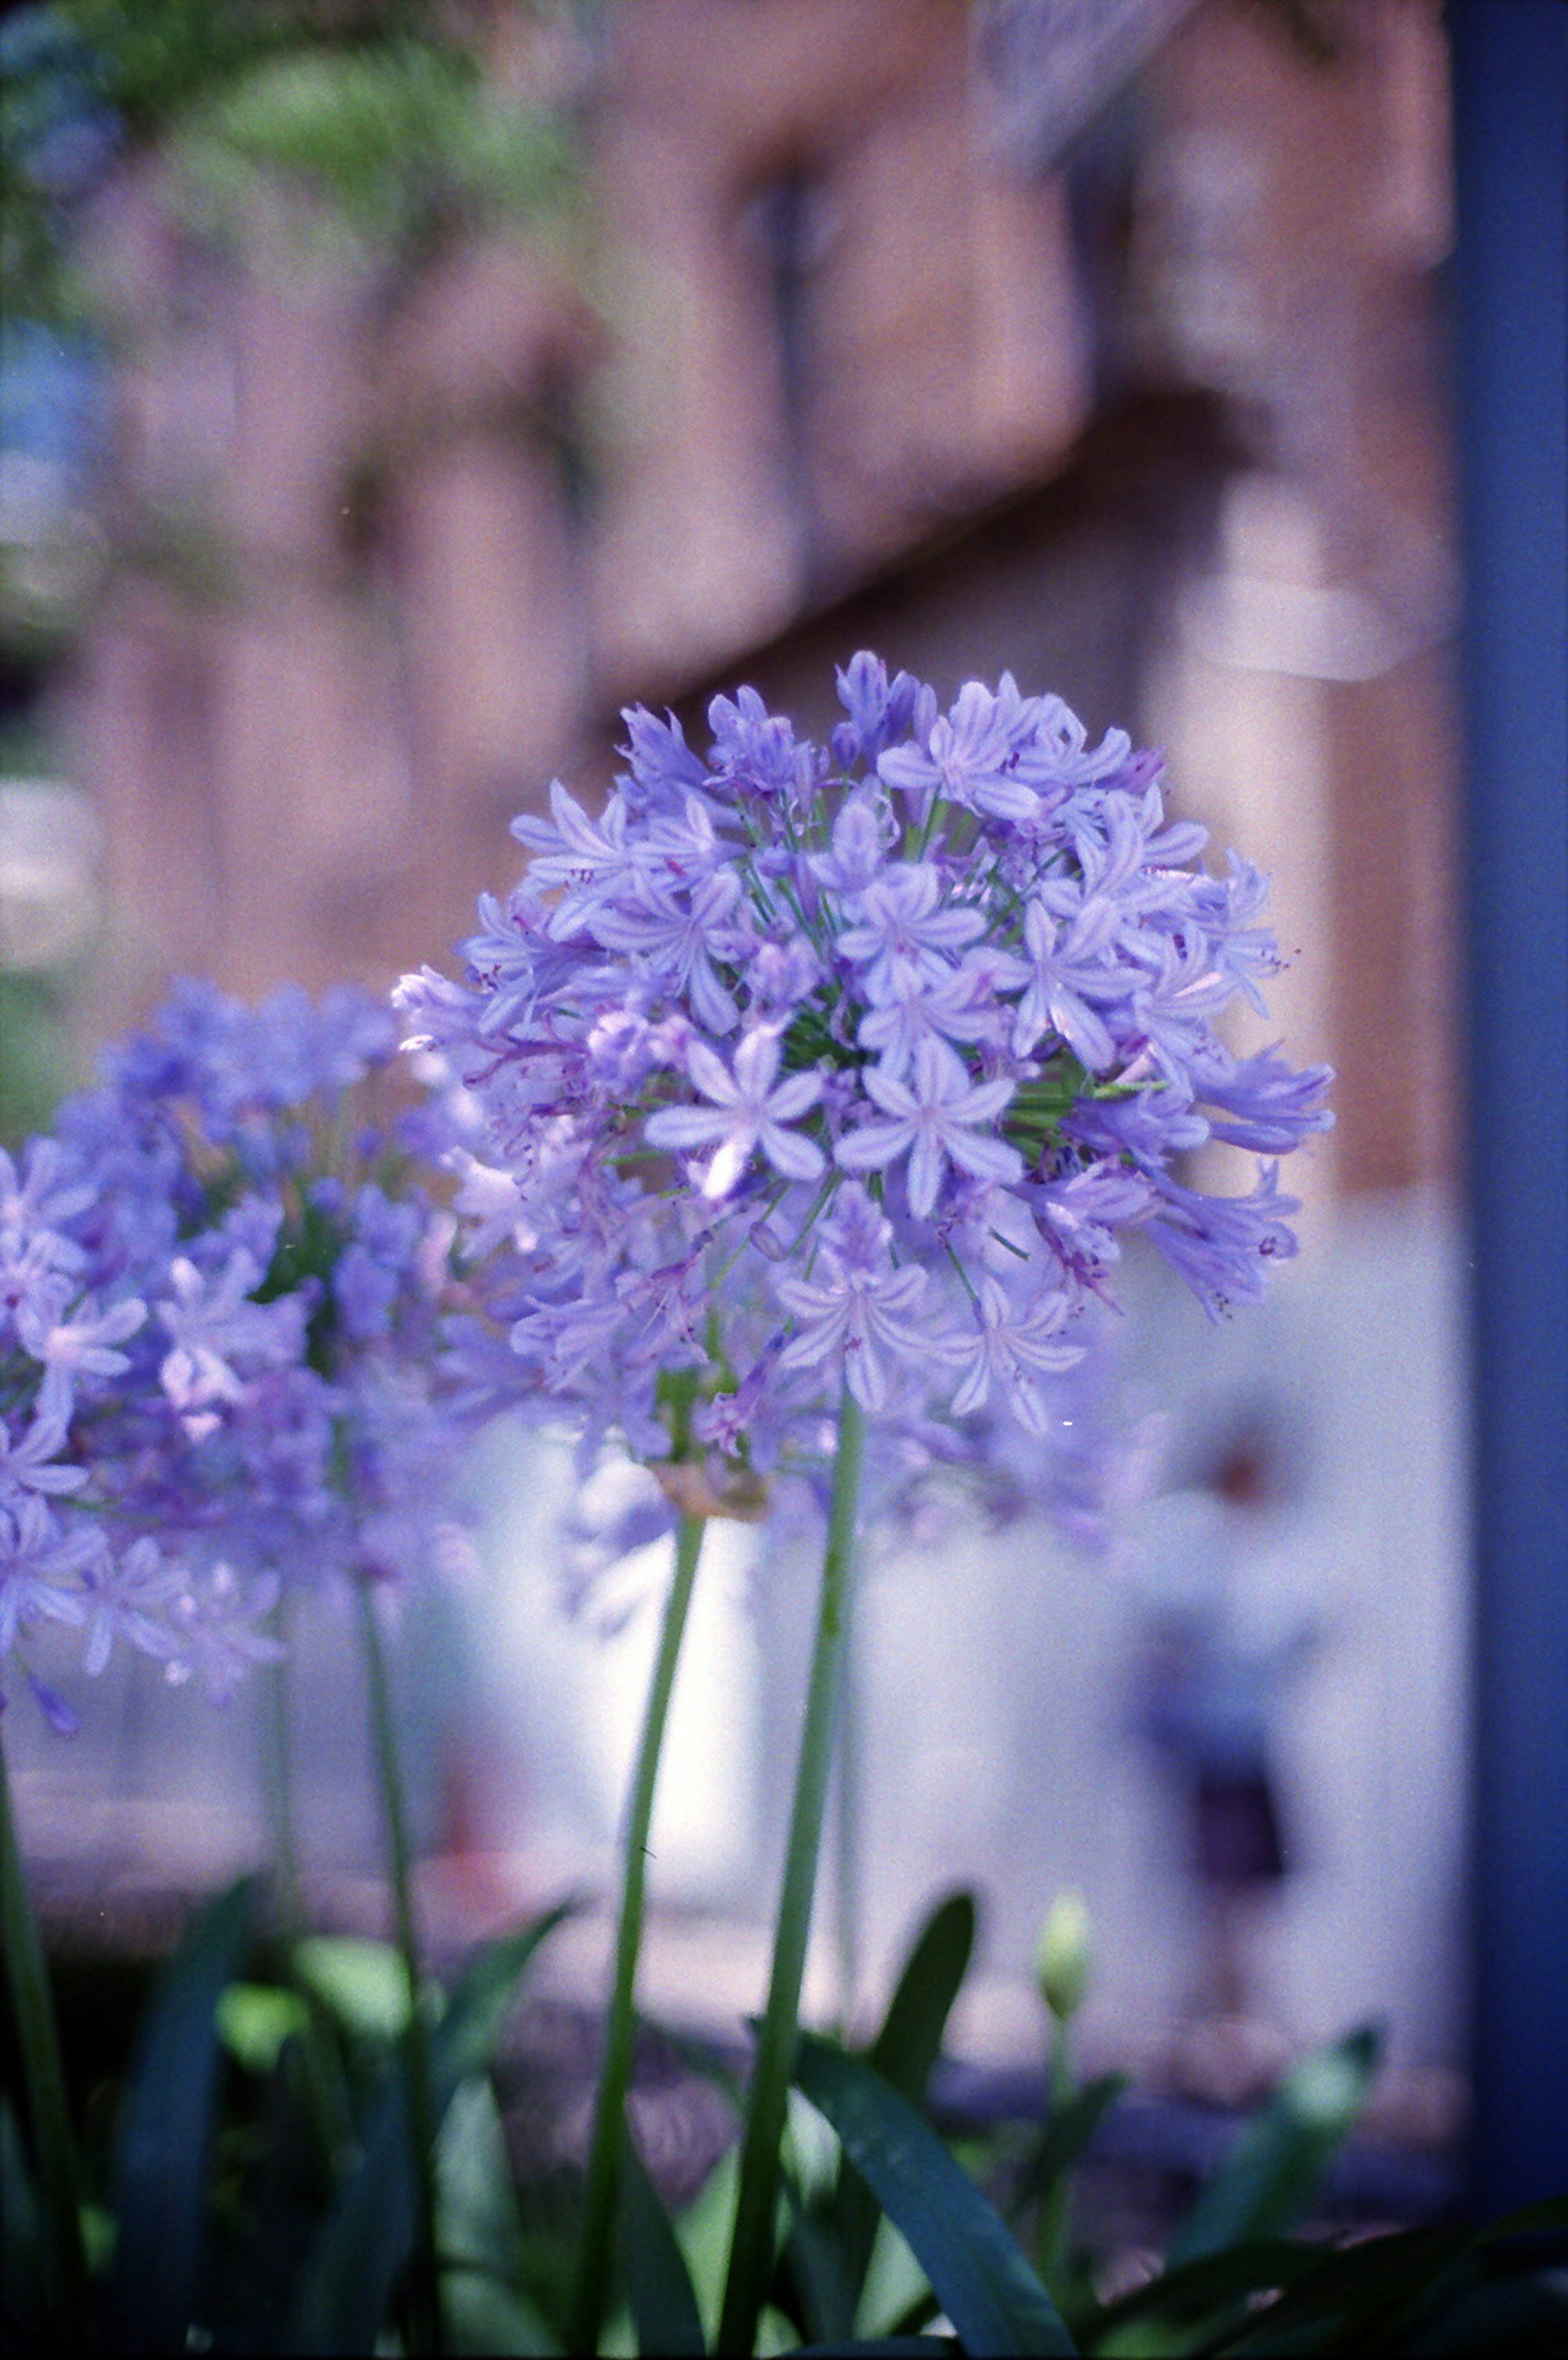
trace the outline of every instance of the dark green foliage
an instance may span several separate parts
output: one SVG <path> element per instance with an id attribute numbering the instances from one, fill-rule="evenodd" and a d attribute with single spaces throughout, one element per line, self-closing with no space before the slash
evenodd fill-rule
<path id="1" fill-rule="evenodd" d="M 1058 2313 L 1029 2267 L 1005 2224 L 923 2117 L 868 2064 L 808 2034 L 801 2036 L 795 2068 L 796 2084 L 833 2125 L 847 2154 L 912 2248 L 967 2351 L 990 2355 L 1061 2355 L 1076 2348 Z"/>
<path id="2" fill-rule="evenodd" d="M 301 1945 L 309 1972 L 295 1973 L 290 1957 L 258 1951 L 238 1981 L 254 1892 L 247 1879 L 203 1910 L 154 1984 L 117 2098 L 107 2205 L 83 2214 L 101 2342 L 108 2351 L 185 2350 L 192 2337 L 220 2349 L 371 2352 L 396 2317 L 414 2238 L 414 2202 L 398 2030 L 385 2005 L 397 1955 L 379 1944 L 327 1941 Z M 532 2267 L 487 2069 L 520 1980 L 570 1903 L 526 1928 L 485 1946 L 443 2005 L 431 1993 L 431 2046 L 440 2130 L 435 2147 L 451 2351 L 552 2353 L 560 2344 L 530 2289 Z M 0 2351 L 65 2348 L 47 2230 L 24 2137 L 9 2104 L 0 2101 Z"/>
<path id="3" fill-rule="evenodd" d="M 127 2351 L 180 2348 L 195 2311 L 207 2225 L 209 2162 L 221 2060 L 215 2018 L 220 1997 L 235 1976 L 254 1898 L 254 1885 L 246 1879 L 227 1891 L 199 1918 L 160 1980 L 143 2024 L 122 2103 L 112 2189 L 112 2213 L 116 2225 L 115 2258 L 109 2299 L 112 2345 Z"/>
<path id="4" fill-rule="evenodd" d="M 407 2124 L 405 2082 L 389 2060 L 359 2131 L 357 2151 L 308 2259 L 297 2302 L 295 2347 L 313 2354 L 370 2351 L 413 2249 L 415 2199 Z M 460 2084 L 485 2070 L 521 1978 L 542 1943 L 573 1907 L 567 1903 L 525 1930 L 486 1946 L 455 1989 L 431 2038 L 435 2120 L 442 2121 Z"/>
<path id="5" fill-rule="evenodd" d="M 1100 2355 L 1401 2355 L 1415 2360 L 1495 2350 L 1544 2357 L 1568 2348 L 1568 2199 L 1482 2228 L 1447 2223 L 1342 2244 L 1293 2234 L 1321 2205 L 1325 2177 L 1365 2097 L 1376 2047 L 1367 2031 L 1327 2047 L 1288 2073 L 1190 2209 L 1160 2274 L 1128 2295 L 1100 2300 L 1091 2256 L 1074 2256 L 1066 2322 L 991 2202 L 919 2110 L 975 1938 L 973 1903 L 959 1895 L 938 1907 L 915 1943 L 881 2032 L 863 2056 L 807 2034 L 800 2040 L 795 2083 L 835 2135 L 797 2124 L 768 2335 L 797 2334 L 800 2351 L 872 2355 L 1083 2353 Z M 201 1914 L 152 1988 L 119 2096 L 108 2204 L 89 2203 L 84 2220 L 102 2344 L 110 2351 L 187 2347 L 190 2330 L 219 2349 L 366 2354 L 407 2333 L 402 2285 L 413 2253 L 415 2212 L 399 2048 L 407 1999 L 396 1953 L 380 1944 L 330 1939 L 246 1949 L 249 1888 L 238 1885 Z M 435 2147 L 444 2348 L 452 2355 L 559 2353 L 574 2223 L 559 2208 L 547 2223 L 515 2184 L 488 2065 L 522 1977 L 563 1910 L 481 1950 L 444 2002 L 427 1993 L 439 2130 Z M 634 2149 L 623 2182 L 617 2270 L 639 2351 L 701 2355 L 717 2300 L 733 2202 L 734 2158 L 724 2158 L 696 2202 L 674 2220 Z M 63 2348 L 27 2129 L 0 2101 L 0 2351 Z M 1009 2169 L 1005 2142 L 967 2152 L 1021 2213 L 1072 2174 L 1121 2089 L 1108 2075 L 1067 2098 Z M 909 2300 L 866 2264 L 883 2213 L 930 2282 L 924 2300 L 907 2254 Z M 857 2316 L 884 2331 L 854 2340 Z"/>
<path id="6" fill-rule="evenodd" d="M 1172 2243 L 1167 2261 L 1173 2266 L 1234 2245 L 1284 2234 L 1306 2215 L 1332 2158 L 1361 2114 L 1376 2065 L 1379 2039 L 1376 2030 L 1365 2027 L 1329 2048 L 1314 2052 L 1288 2074 L 1224 2166 L 1206 2188 Z"/>
<path id="7" fill-rule="evenodd" d="M 66 1080 L 64 992 L 56 977 L 33 973 L 0 971 L 0 1145 L 15 1146 L 48 1121 Z"/>
<path id="8" fill-rule="evenodd" d="M 0 2098 L 0 2351 L 34 2349 L 44 2338 L 49 2310 L 49 2291 L 46 2273 L 47 2236 L 14 2111 L 8 2099 Z"/>
<path id="9" fill-rule="evenodd" d="M 628 2138 L 623 2158 L 620 2220 L 622 2257 L 640 2354 L 702 2356 L 707 2349 L 697 2303 L 685 2259 L 633 2139 Z"/>
<path id="10" fill-rule="evenodd" d="M 1027 2205 L 1044 2202 L 1086 2151 L 1103 2119 L 1129 2085 L 1125 2074 L 1110 2072 L 1087 2083 L 1064 2104 L 1054 2109 L 1022 2162 L 1011 2208 L 1014 2215 Z"/>
<path id="11" fill-rule="evenodd" d="M 956 1893 L 938 1904 L 917 1937 L 890 2003 L 884 2023 L 868 2055 L 870 2063 L 892 2087 L 916 2107 L 923 2105 L 929 2079 L 939 2054 L 949 2015 L 969 1970 L 977 1929 L 976 1905 L 969 1893 Z M 824 2333 L 850 2333 L 873 2248 L 880 2207 L 865 2180 L 851 2163 L 842 2166 L 833 2203 L 832 2226 L 841 2257 L 846 2313 L 834 2318 Z"/>

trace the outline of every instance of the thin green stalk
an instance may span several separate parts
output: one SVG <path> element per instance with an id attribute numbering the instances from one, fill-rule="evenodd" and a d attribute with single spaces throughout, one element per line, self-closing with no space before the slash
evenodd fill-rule
<path id="1" fill-rule="evenodd" d="M 835 1929 L 839 1976 L 838 2005 L 839 2029 L 847 2037 L 853 2022 L 860 1979 L 860 1931 L 861 1914 L 861 1855 L 862 1775 L 861 1710 L 857 1677 L 856 1633 L 852 1622 L 843 1634 L 834 1815 Z"/>
<path id="2" fill-rule="evenodd" d="M 647 1861 L 658 1770 L 675 1675 L 706 1527 L 704 1518 L 685 1515 L 678 1528 L 674 1575 L 665 1609 L 636 1760 L 624 1833 L 622 1885 L 613 1979 L 587 2169 L 584 2214 L 568 2348 L 585 2355 L 597 2353 L 615 2232 L 626 2138 L 625 2114 L 635 2042 L 635 1982 L 643 1927 Z"/>
<path id="3" fill-rule="evenodd" d="M 71 2123 L 56 2022 L 41 1942 L 30 1903 L 11 1802 L 8 1771 L 0 1746 L 0 1945 L 4 1950 L 16 2032 L 54 2251 L 55 2278 L 67 2347 L 92 2352 L 97 2344 L 82 2233 L 80 2169 Z"/>
<path id="4" fill-rule="evenodd" d="M 443 2342 L 436 2229 L 435 2116 L 428 2024 L 422 1998 L 422 1980 L 412 1905 L 410 1841 L 386 1655 L 369 1581 L 357 1582 L 374 1746 L 385 1823 L 388 1865 L 393 1897 L 398 1945 L 403 1963 L 410 2004 L 403 2045 L 408 2123 L 416 2201 L 417 2254 L 411 2287 L 411 2340 L 414 2350 L 440 2355 Z"/>
<path id="5" fill-rule="evenodd" d="M 300 2040 L 305 2099 L 323 2164 L 331 2172 L 354 2143 L 354 2124 L 341 2071 L 321 2026 L 316 2003 L 299 1972 L 298 1950 L 307 1929 L 302 1899 L 293 1773 L 293 1737 L 297 1690 L 292 1678 L 293 1657 L 289 1596 L 285 1591 L 273 1613 L 272 1631 L 286 1653 L 262 1677 L 266 1689 L 264 1749 L 268 1808 L 273 1844 L 276 1923 L 285 1961 L 284 1974 L 306 2010 Z"/>
<path id="6" fill-rule="evenodd" d="M 291 1946 L 303 1932 L 292 1773 L 292 1732 L 291 1662 L 285 1600 L 280 1597 L 273 1616 L 273 1633 L 286 1650 L 265 1677 L 268 1724 L 266 1741 L 269 1814 L 271 1824 L 279 1924 L 285 1941 Z"/>
<path id="7" fill-rule="evenodd" d="M 1061 2299 L 1067 2257 L 1071 2174 L 1065 2165 L 1058 2173 L 1042 2200 L 1036 2245 L 1036 2267 L 1042 2281 L 1056 2299 Z M 1066 2017 L 1053 2016 L 1047 2074 L 1047 2124 L 1055 2120 L 1076 2094 L 1078 2083 L 1072 2061 L 1069 2025 Z"/>
<path id="8" fill-rule="evenodd" d="M 815 1647 L 810 1673 L 768 1999 L 751 2082 L 734 2229 L 717 2349 L 729 2355 L 751 2353 L 772 2269 L 781 2149 L 798 2026 L 799 2007 L 831 1759 L 842 1647 L 850 1605 L 865 1431 L 863 1413 L 846 1388 L 840 1405 L 836 1459 Z"/>

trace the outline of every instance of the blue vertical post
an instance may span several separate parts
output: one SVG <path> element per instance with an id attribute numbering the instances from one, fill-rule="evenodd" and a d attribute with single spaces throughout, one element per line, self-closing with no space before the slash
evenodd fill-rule
<path id="1" fill-rule="evenodd" d="M 1470 1182 L 1472 1199 L 1475 1559 L 1473 1870 L 1473 2196 L 1487 2212 L 1568 2189 L 1568 601 L 1565 597 L 1564 118 L 1568 96 L 1568 8 L 1562 0 L 1452 0 L 1457 227 L 1455 353 L 1466 607 L 1464 643 L 1468 817 Z"/>

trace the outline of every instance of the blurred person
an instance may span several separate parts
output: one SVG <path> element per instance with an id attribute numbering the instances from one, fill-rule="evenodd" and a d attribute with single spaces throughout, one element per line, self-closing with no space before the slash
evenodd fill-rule
<path id="1" fill-rule="evenodd" d="M 1271 1515 L 1291 1491 L 1283 1434 L 1262 1417 L 1230 1428 L 1198 1486 L 1156 1502 L 1142 1553 L 1141 1573 L 1148 1598 L 1131 1666 L 1132 1723 L 1177 1802 L 1184 1826 L 1184 1867 L 1199 1903 L 1199 1955 L 1194 1982 L 1172 2044 L 1171 2078 L 1196 2096 L 1238 2103 L 1268 2081 L 1284 2060 L 1286 2039 L 1263 1990 L 1257 1953 L 1287 1879 L 1299 1864 L 1279 1795 L 1277 1733 L 1281 1702 L 1321 1636 L 1317 1616 L 1274 1596 L 1259 1612 L 1257 1568 L 1269 1554 Z"/>

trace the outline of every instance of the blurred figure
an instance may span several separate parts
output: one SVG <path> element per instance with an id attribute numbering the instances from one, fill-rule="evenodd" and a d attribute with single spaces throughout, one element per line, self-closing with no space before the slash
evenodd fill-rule
<path id="1" fill-rule="evenodd" d="M 1262 1419 L 1234 1429 L 1217 1452 L 1201 1487 L 1155 1503 L 1142 1570 L 1153 1594 L 1135 1650 L 1132 1724 L 1153 1755 L 1185 1822 L 1185 1863 L 1200 1902 L 1200 1954 L 1191 1994 L 1174 2041 L 1171 2077 L 1193 2094 L 1225 2103 L 1238 2103 L 1271 2079 L 1283 2060 L 1286 2043 L 1260 1986 L 1257 1947 L 1295 1859 L 1282 1820 L 1275 1758 L 1280 1701 L 1321 1637 L 1316 1617 L 1299 1610 L 1250 1615 L 1242 1595 L 1251 1566 L 1267 1551 L 1269 1515 L 1288 1489 L 1280 1437 Z"/>

